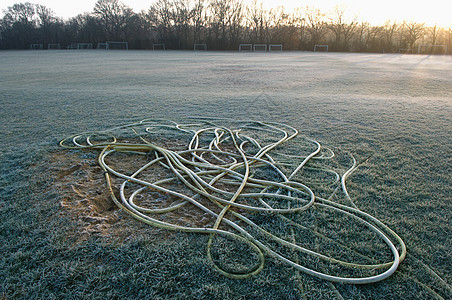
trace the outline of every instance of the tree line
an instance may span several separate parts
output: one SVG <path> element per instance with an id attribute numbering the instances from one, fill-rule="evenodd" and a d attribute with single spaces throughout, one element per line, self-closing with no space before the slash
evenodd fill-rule
<path id="1" fill-rule="evenodd" d="M 130 49 L 152 49 L 153 44 L 165 44 L 166 49 L 193 49 L 194 44 L 206 44 L 210 50 L 237 50 L 240 44 L 282 44 L 285 50 L 313 50 L 314 46 L 320 44 L 329 45 L 329 51 L 356 52 L 417 52 L 417 45 L 448 45 L 450 54 L 452 47 L 452 28 L 428 27 L 423 23 L 411 22 L 398 23 L 390 21 L 378 26 L 361 21 L 356 18 L 347 18 L 344 8 L 337 6 L 327 13 L 311 7 L 303 7 L 288 11 L 281 7 L 265 9 L 262 3 L 255 1 L 246 6 L 242 0 L 156 0 L 147 11 L 136 12 L 119 0 L 98 0 L 91 13 L 80 14 L 67 20 L 58 17 L 51 9 L 44 6 L 27 2 L 15 4 L 4 10 L 4 16 L 0 22 L 0 49 L 27 49 L 32 44 L 59 44 L 63 49 L 72 43 L 91 43 L 95 45 L 107 41 L 127 41 Z M 429 51 L 438 51 L 444 54 L 444 48 L 428 47 Z"/>

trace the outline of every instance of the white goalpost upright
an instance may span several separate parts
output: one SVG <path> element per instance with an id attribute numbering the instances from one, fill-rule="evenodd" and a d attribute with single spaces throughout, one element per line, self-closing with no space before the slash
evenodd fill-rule
<path id="1" fill-rule="evenodd" d="M 253 45 L 251 44 L 239 44 L 239 52 L 252 52 L 253 50 Z"/>
<path id="2" fill-rule="evenodd" d="M 207 49 L 207 44 L 194 44 L 194 46 L 193 50 L 196 51 L 206 51 Z"/>
<path id="3" fill-rule="evenodd" d="M 326 45 L 317 44 L 315 45 L 314 46 L 314 50 L 312 51 L 317 52 L 328 52 L 328 45 Z"/>
<path id="4" fill-rule="evenodd" d="M 283 51 L 283 47 L 282 44 L 270 44 L 268 50 L 269 48 L 269 52 L 281 52 Z"/>
<path id="5" fill-rule="evenodd" d="M 423 44 L 419 44 L 418 47 L 418 54 L 442 54 L 446 55 L 448 50 L 448 45 L 441 45 Z M 438 49 L 440 50 L 436 51 L 434 51 Z M 442 47 L 442 51 L 441 49 Z"/>
<path id="6" fill-rule="evenodd" d="M 106 50 L 128 50 L 128 42 L 111 41 L 107 41 L 106 44 Z"/>

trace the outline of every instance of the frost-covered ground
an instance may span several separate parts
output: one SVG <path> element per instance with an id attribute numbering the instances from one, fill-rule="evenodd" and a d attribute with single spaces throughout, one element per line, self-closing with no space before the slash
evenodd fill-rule
<path id="1" fill-rule="evenodd" d="M 67 296 L 148 296 L 152 298 L 254 298 L 298 298 L 337 297 L 336 289 L 345 298 L 452 298 L 451 227 L 452 57 L 385 54 L 360 54 L 287 52 L 270 54 L 210 52 L 94 51 L 0 51 L 0 95 L 1 185 L 0 216 L 1 220 L 0 297 Z M 99 130 L 147 118 L 179 119 L 187 116 L 222 117 L 241 120 L 261 120 L 288 123 L 305 135 L 355 154 L 358 161 L 371 157 L 349 178 L 349 191 L 357 206 L 386 222 L 406 241 L 409 255 L 395 275 L 383 282 L 369 286 L 332 285 L 306 276 L 302 278 L 303 288 L 293 285 L 292 270 L 275 262 L 255 278 L 239 282 L 221 277 L 203 263 L 203 241 L 197 242 L 183 234 L 178 237 L 181 244 L 157 244 L 145 236 L 126 245 L 111 245 L 95 238 L 72 247 L 59 240 L 64 233 L 62 226 L 78 226 L 58 221 L 60 196 L 45 172 L 49 154 L 58 151 L 57 142 L 68 135 L 89 130 Z M 181 254 L 189 258 L 189 264 L 181 258 Z"/>

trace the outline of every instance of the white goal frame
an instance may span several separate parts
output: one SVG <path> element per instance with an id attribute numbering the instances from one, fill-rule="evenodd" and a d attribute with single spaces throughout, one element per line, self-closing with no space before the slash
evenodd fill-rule
<path id="1" fill-rule="evenodd" d="M 44 49 L 43 44 L 30 44 L 30 49 L 33 50 L 42 50 Z"/>
<path id="2" fill-rule="evenodd" d="M 207 44 L 194 44 L 193 50 L 196 51 L 207 51 Z"/>
<path id="3" fill-rule="evenodd" d="M 314 45 L 314 47 L 313 52 L 329 52 L 329 48 L 327 44 L 318 44 Z M 325 49 L 325 51 L 319 51 L 317 50 L 318 48 Z"/>
<path id="4" fill-rule="evenodd" d="M 116 41 L 107 41 L 106 44 L 106 50 L 128 50 L 128 42 Z M 125 47 L 123 48 L 118 48 L 112 47 L 114 48 L 110 47 L 114 45 L 122 45 Z"/>
<path id="5" fill-rule="evenodd" d="M 267 52 L 267 44 L 253 44 L 253 52 Z M 260 48 L 263 47 L 264 49 L 262 50 L 258 48 Z"/>
<path id="6" fill-rule="evenodd" d="M 57 50 L 61 49 L 61 45 L 58 43 L 49 43 L 47 49 L 50 50 Z"/>
<path id="7" fill-rule="evenodd" d="M 268 48 L 269 52 L 282 52 L 283 50 L 283 45 L 281 44 L 270 44 Z"/>
<path id="8" fill-rule="evenodd" d="M 166 44 L 153 44 L 153 50 L 166 50 L 165 45 Z"/>
<path id="9" fill-rule="evenodd" d="M 253 50 L 253 45 L 251 44 L 239 44 L 239 50 L 237 51 L 242 52 L 252 52 Z"/>
<path id="10" fill-rule="evenodd" d="M 448 52 L 448 45 L 445 44 L 441 45 L 425 44 L 419 44 L 418 47 L 418 52 L 416 53 L 421 54 L 422 54 L 421 52 L 421 48 L 424 47 L 434 48 L 439 47 L 444 47 L 444 53 L 442 54 L 446 55 Z"/>

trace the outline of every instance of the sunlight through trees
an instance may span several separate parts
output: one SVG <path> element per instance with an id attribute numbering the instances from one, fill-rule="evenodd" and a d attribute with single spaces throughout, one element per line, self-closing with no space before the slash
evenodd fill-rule
<path id="1" fill-rule="evenodd" d="M 166 49 L 193 49 L 193 45 L 200 43 L 208 45 L 208 50 L 237 50 L 240 44 L 246 43 L 257 44 L 282 44 L 285 50 L 297 50 L 312 51 L 315 45 L 321 44 L 329 45 L 329 51 L 391 53 L 417 53 L 419 45 L 448 45 L 447 55 L 451 50 L 451 28 L 427 27 L 423 23 L 409 22 L 397 23 L 390 21 L 378 26 L 365 22 L 360 22 L 355 18 L 347 19 L 345 9 L 337 6 L 326 12 L 312 7 L 302 7 L 289 11 L 281 7 L 266 9 L 259 1 L 253 1 L 250 5 L 246 5 L 240 0 L 158 0 L 152 3 L 147 11 L 136 12 L 119 0 L 98 0 L 90 13 L 81 14 L 66 20 L 60 18 L 49 8 L 42 5 L 29 3 L 19 3 L 4 9 L 4 17 L 0 21 L 0 49 L 26 49 L 33 45 L 43 45 L 44 50 L 55 44 L 60 44 L 62 49 L 67 48 L 73 43 L 90 43 L 94 45 L 110 40 L 128 42 L 130 49 L 152 49 L 154 44 L 164 44 Z M 437 47 L 429 47 L 427 54 L 433 54 L 437 52 L 444 54 L 444 50 Z"/>

